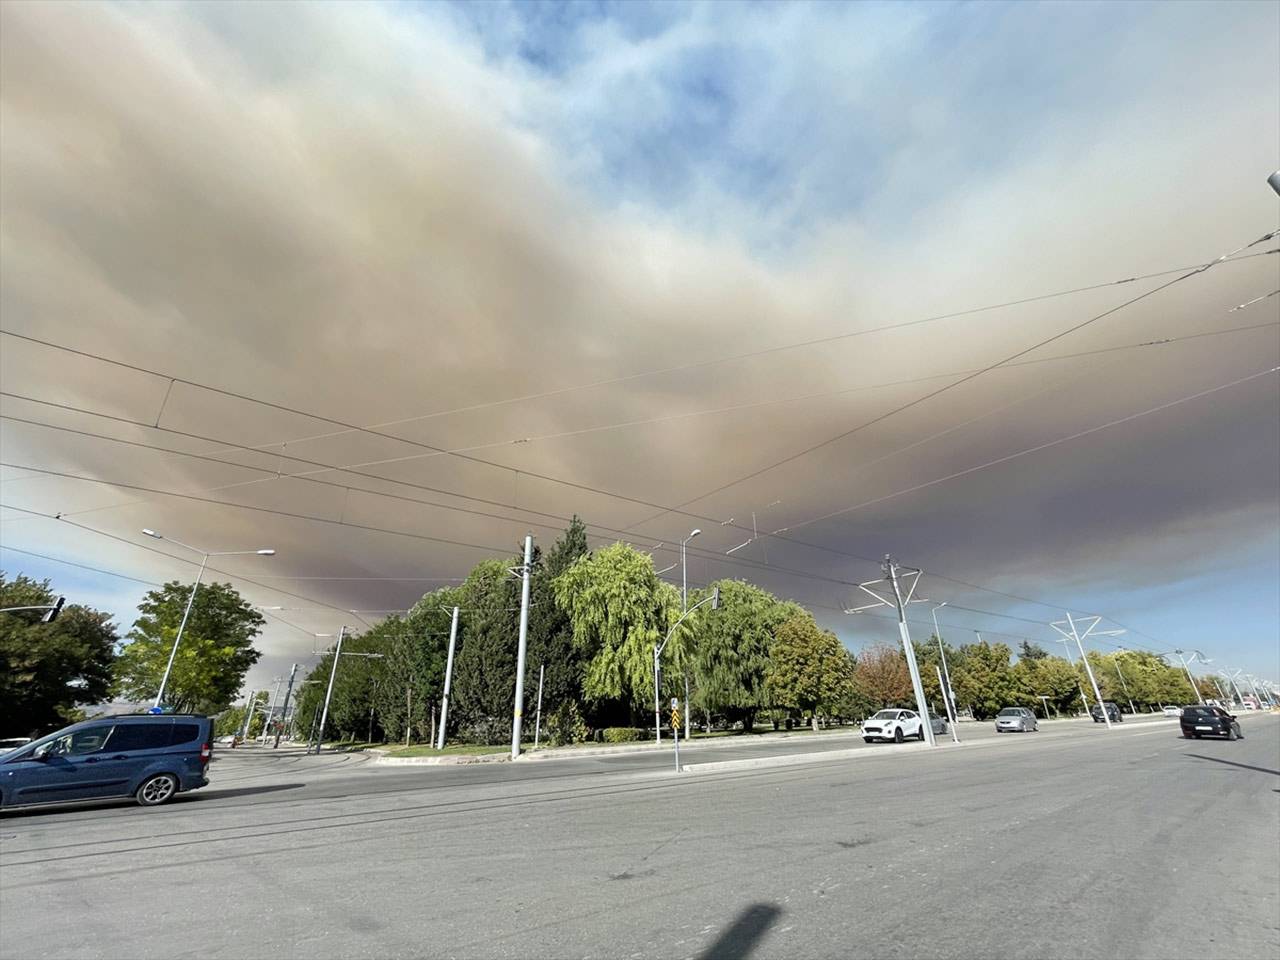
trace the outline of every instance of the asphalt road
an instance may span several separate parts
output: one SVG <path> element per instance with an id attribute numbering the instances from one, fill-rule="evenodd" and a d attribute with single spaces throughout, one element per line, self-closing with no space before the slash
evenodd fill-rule
<path id="1" fill-rule="evenodd" d="M 213 768 L 214 785 L 157 810 L 118 806 L 7 813 L 0 821 L 0 957 L 732 957 L 1280 957 L 1280 717 L 1250 716 L 1243 741 L 1186 741 L 1167 722 L 1128 723 L 1111 733 L 1090 723 L 1046 725 L 1040 734 L 996 737 L 967 726 L 963 748 L 888 750 L 841 739 L 686 751 L 688 763 L 859 746 L 858 756 L 794 766 L 675 776 L 657 754 L 451 767 L 379 767 L 358 756 L 224 750 Z"/>

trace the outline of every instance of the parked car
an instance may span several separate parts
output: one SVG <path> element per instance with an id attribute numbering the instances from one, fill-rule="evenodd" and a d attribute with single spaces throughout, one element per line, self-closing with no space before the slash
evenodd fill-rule
<path id="1" fill-rule="evenodd" d="M 948 721 L 945 717 L 938 715 L 930 715 L 930 723 L 933 733 L 936 735 L 946 734 L 948 729 Z"/>
<path id="2" fill-rule="evenodd" d="M 906 738 L 913 737 L 921 740 L 925 739 L 924 727 L 919 716 L 914 711 L 902 709 L 886 709 L 878 712 L 863 722 L 861 731 L 864 741 L 869 742 L 876 740 L 890 740 L 901 743 Z"/>
<path id="3" fill-rule="evenodd" d="M 1116 723 L 1123 722 L 1123 717 L 1117 704 L 1113 702 L 1108 701 L 1103 704 L 1106 710 L 1107 715 L 1111 721 Z M 1090 713 L 1094 721 L 1098 723 L 1104 722 L 1102 707 L 1095 703 L 1090 709 Z"/>
<path id="4" fill-rule="evenodd" d="M 207 769 L 212 757 L 212 719 L 193 715 L 132 715 L 89 720 L 74 724 L 0 757 L 0 807 L 131 797 L 144 806 L 156 806 L 183 792 L 208 785 Z"/>
<path id="5" fill-rule="evenodd" d="M 1182 708 L 1172 705 L 1167 705 L 1162 708 L 1162 711 L 1165 716 L 1174 717 L 1180 716 L 1182 712 Z"/>
<path id="6" fill-rule="evenodd" d="M 1038 720 L 1030 709 L 1023 707 L 1005 707 L 995 717 L 995 728 L 997 733 L 1010 732 L 1031 732 L 1038 731 Z"/>
<path id="7" fill-rule="evenodd" d="M 11 738 L 0 740 L 0 756 L 26 745 L 33 740 L 29 737 L 21 737 L 17 738 Z"/>
<path id="8" fill-rule="evenodd" d="M 1220 707 L 1193 705 L 1189 705 L 1182 708 L 1180 720 L 1180 729 L 1184 738 L 1200 738 L 1204 736 L 1222 736 L 1229 740 L 1244 739 L 1236 717 Z"/>

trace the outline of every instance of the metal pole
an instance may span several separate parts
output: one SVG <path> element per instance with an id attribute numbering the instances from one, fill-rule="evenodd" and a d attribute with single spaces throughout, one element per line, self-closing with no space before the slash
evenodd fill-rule
<path id="1" fill-rule="evenodd" d="M 255 706 L 256 690 L 251 690 L 246 705 L 245 719 L 240 737 L 241 743 L 247 740 L 252 717 Z"/>
<path id="2" fill-rule="evenodd" d="M 1067 619 L 1072 631 L 1073 636 L 1077 643 L 1078 648 L 1098 704 L 1108 731 L 1112 729 L 1110 718 L 1104 702 L 1101 697 L 1100 690 L 1090 664 L 1084 651 L 1082 643 L 1073 619 L 1068 610 Z"/>
<path id="3" fill-rule="evenodd" d="M 949 717 L 953 727 L 953 736 L 958 744 L 958 737 L 955 737 L 954 726 L 957 721 L 958 713 L 955 703 L 949 675 L 949 670 L 945 656 L 945 648 L 936 616 L 937 606 L 931 611 L 935 626 L 935 637 L 938 643 L 942 672 L 944 704 L 949 711 Z"/>
<path id="4" fill-rule="evenodd" d="M 540 666 L 536 713 L 535 738 L 534 748 L 537 749 L 540 741 L 540 727 L 543 687 L 544 683 L 545 663 Z"/>
<path id="5" fill-rule="evenodd" d="M 690 691 L 687 671 L 684 678 L 685 693 L 684 710 L 685 708 L 684 721 L 684 738 L 686 743 L 690 740 L 691 732 L 691 724 Z"/>
<path id="6" fill-rule="evenodd" d="M 936 745 L 918 667 L 905 616 L 905 610 L 898 582 L 897 567 L 890 557 L 886 557 L 883 567 L 892 587 L 896 601 L 899 619 L 899 628 L 910 672 L 914 693 L 926 740 L 931 748 Z"/>
<path id="7" fill-rule="evenodd" d="M 405 747 L 409 746 L 411 734 L 412 698 L 412 685 L 406 683 L 406 711 L 405 734 Z"/>
<path id="8" fill-rule="evenodd" d="M 522 595 L 519 628 L 513 715 L 511 756 L 513 760 L 519 757 L 522 720 L 524 673 L 525 668 L 530 596 L 530 581 L 532 554 L 532 535 L 526 535 L 522 576 Z"/>
<path id="9" fill-rule="evenodd" d="M 299 665 L 294 663 L 291 669 L 282 709 L 281 710 L 281 726 L 277 729 L 273 745 L 273 749 L 278 748 L 283 730 L 283 722 L 287 718 L 291 692 L 293 687 L 296 674 Z"/>
<path id="10" fill-rule="evenodd" d="M 345 624 L 340 630 L 338 637 L 332 666 L 318 732 L 315 751 L 317 755 L 321 753 L 324 733 L 327 720 L 327 714 L 336 675 L 336 670 L 341 654 L 341 648 L 345 634 Z"/>
<path id="11" fill-rule="evenodd" d="M 1193 676 L 1189 670 L 1189 666 L 1181 651 L 1175 651 L 1178 656 L 1190 683 L 1194 694 L 1197 698 L 1200 705 L 1204 705 L 1204 700 L 1201 694 Z"/>
<path id="12" fill-rule="evenodd" d="M 176 656 L 177 650 L 190 614 L 192 607 L 201 578 L 209 557 L 209 553 L 202 553 L 202 560 L 195 583 L 193 585 L 168 661 L 153 707 L 161 707 L 163 698 Z"/>
<path id="13" fill-rule="evenodd" d="M 660 686 L 659 647 L 655 644 L 653 652 L 654 694 L 655 728 L 656 743 L 660 748 L 661 740 L 661 721 L 659 692 Z"/>
<path id="14" fill-rule="evenodd" d="M 1131 707 L 1131 711 L 1136 715 L 1137 711 L 1128 689 L 1127 684 L 1120 669 L 1119 662 L 1119 654 L 1117 654 L 1114 662 L 1117 670 L 1117 674 L 1125 691 L 1127 699 Z"/>
<path id="15" fill-rule="evenodd" d="M 1243 695 L 1234 676 L 1229 674 L 1225 674 L 1231 683 L 1236 695 L 1236 702 L 1240 703 L 1243 707 Z"/>
<path id="16" fill-rule="evenodd" d="M 274 717 L 276 704 L 278 703 L 280 686 L 283 681 L 282 677 L 275 680 L 275 686 L 268 706 L 267 715 L 264 721 L 263 729 L 259 739 L 261 743 L 265 745 L 270 735 L 270 725 Z"/>
<path id="17" fill-rule="evenodd" d="M 960 743 L 956 729 L 956 721 L 954 715 L 951 713 L 945 690 L 943 694 L 944 702 L 944 708 L 947 712 L 953 742 Z M 940 667 L 935 667 L 940 684 L 945 684 Z"/>
<path id="18" fill-rule="evenodd" d="M 673 739 L 674 745 L 675 767 L 676 772 L 680 773 L 679 744 L 680 740 L 679 733 L 679 725 L 673 723 Z M 672 698 L 672 706 L 673 710 L 678 710 L 679 698 Z"/>
<path id="19" fill-rule="evenodd" d="M 450 636 L 447 658 L 446 673 L 441 707 L 440 724 L 438 733 L 437 750 L 443 750 L 445 741 L 448 706 L 451 687 L 452 672 L 458 625 L 459 607 L 453 606 Z"/>

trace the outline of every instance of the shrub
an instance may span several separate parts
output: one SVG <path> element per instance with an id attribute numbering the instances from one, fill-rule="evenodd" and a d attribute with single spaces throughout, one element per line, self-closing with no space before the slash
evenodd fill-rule
<path id="1" fill-rule="evenodd" d="M 510 741 L 511 733 L 511 719 L 504 717 L 483 717 L 459 728 L 459 739 L 465 742 L 480 744 L 495 745 Z"/>
<path id="2" fill-rule="evenodd" d="M 582 717 L 575 702 L 569 701 L 560 706 L 547 720 L 547 741 L 553 746 L 582 743 L 590 739 L 590 731 Z"/>
<path id="3" fill-rule="evenodd" d="M 647 739 L 648 733 L 644 728 L 624 727 L 611 727 L 603 729 L 603 741 L 609 743 L 619 743 L 641 741 Z"/>

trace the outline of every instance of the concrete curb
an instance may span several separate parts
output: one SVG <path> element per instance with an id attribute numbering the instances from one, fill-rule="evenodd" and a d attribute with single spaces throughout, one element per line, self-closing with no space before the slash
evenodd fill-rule
<path id="1" fill-rule="evenodd" d="M 503 762 L 511 762 L 511 757 L 506 753 L 484 754 L 458 754 L 434 756 L 408 757 L 391 757 L 377 750 L 369 750 L 364 752 L 373 756 L 373 763 L 377 765 L 400 766 L 433 765 L 456 765 Z"/>

